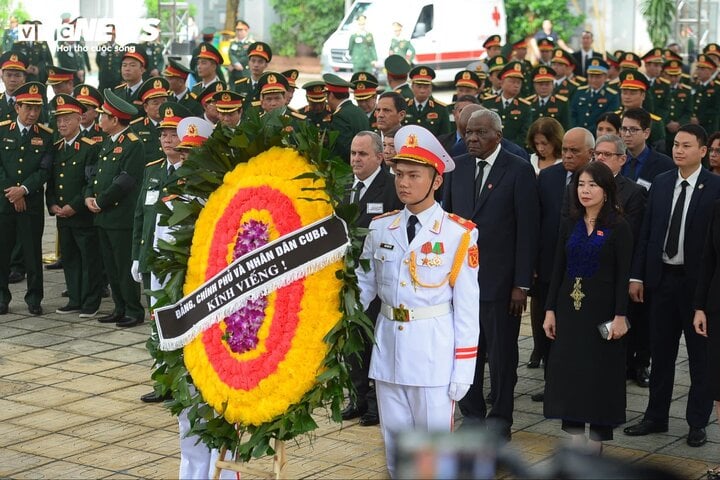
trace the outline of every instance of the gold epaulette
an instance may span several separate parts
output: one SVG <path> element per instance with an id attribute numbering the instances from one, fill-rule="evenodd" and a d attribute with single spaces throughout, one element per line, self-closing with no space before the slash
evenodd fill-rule
<path id="1" fill-rule="evenodd" d="M 120 84 L 113 88 L 115 89 L 119 89 L 127 87 L 127 83 L 124 82 Z"/>
<path id="2" fill-rule="evenodd" d="M 493 99 L 497 97 L 497 95 L 492 94 L 488 94 L 484 96 L 483 96 L 482 100 L 484 101 L 488 101 Z"/>
<path id="3" fill-rule="evenodd" d="M 650 116 L 653 121 L 661 121 L 662 119 L 663 118 L 652 113 L 650 113 Z"/>
<path id="4" fill-rule="evenodd" d="M 476 226 L 475 223 L 462 217 L 453 213 L 448 213 L 447 216 L 451 220 L 468 230 L 472 230 Z"/>
<path id="5" fill-rule="evenodd" d="M 525 97 L 525 100 L 529 102 L 533 102 L 537 97 L 537 94 L 534 94 L 527 97 Z"/>
<path id="6" fill-rule="evenodd" d="M 402 211 L 400 210 L 393 210 L 395 211 L 390 211 L 374 217 L 373 218 L 372 220 L 375 220 L 387 217 L 388 216 L 395 215 Z"/>
<path id="7" fill-rule="evenodd" d="M 682 83 L 680 83 L 679 86 L 679 88 L 689 90 L 691 91 L 692 89 L 692 87 L 686 84 Z"/>
<path id="8" fill-rule="evenodd" d="M 257 107 L 261 106 L 261 101 L 259 100 L 255 100 L 257 101 L 252 101 L 251 104 L 252 107 Z"/>
<path id="9" fill-rule="evenodd" d="M 526 105 L 530 106 L 530 102 L 527 101 L 527 100 L 520 98 L 518 98 L 518 101 L 525 104 Z"/>
<path id="10" fill-rule="evenodd" d="M 127 138 L 131 141 L 138 141 L 139 139 L 134 133 L 130 132 L 127 133 Z"/>
<path id="11" fill-rule="evenodd" d="M 55 146 L 60 147 L 61 147 L 65 140 L 62 138 L 52 144 Z"/>
<path id="12" fill-rule="evenodd" d="M 407 101 L 408 106 L 410 106 L 414 103 L 414 99 L 412 98 L 408 98 Z"/>
<path id="13" fill-rule="evenodd" d="M 194 100 L 197 99 L 197 94 L 192 92 L 189 92 L 189 96 Z"/>
<path id="14" fill-rule="evenodd" d="M 146 167 L 149 167 L 160 163 L 164 161 L 165 160 L 164 158 L 160 158 L 160 159 L 153 161 L 150 162 L 146 164 Z"/>
<path id="15" fill-rule="evenodd" d="M 555 94 L 554 97 L 564 102 L 567 102 L 568 100 L 569 99 L 565 96 L 557 94 Z"/>
<path id="16" fill-rule="evenodd" d="M 295 111 L 290 111 L 290 116 L 297 118 L 301 120 L 306 120 L 307 118 L 307 116 Z"/>
<path id="17" fill-rule="evenodd" d="M 0 126 L 4 126 L 8 125 L 12 123 L 12 120 L 10 119 L 6 119 L 8 120 L 0 121 Z"/>
<path id="18" fill-rule="evenodd" d="M 587 78 L 586 78 L 582 76 L 575 76 L 574 79 L 575 80 L 578 82 L 585 83 L 587 82 Z"/>
<path id="19" fill-rule="evenodd" d="M 606 90 L 612 94 L 618 94 L 618 91 L 612 88 L 608 87 L 606 87 Z"/>
<path id="20" fill-rule="evenodd" d="M 235 81 L 234 82 L 235 86 L 236 85 L 248 82 L 249 80 L 249 78 L 248 77 L 244 77 L 239 79 Z"/>
<path id="21" fill-rule="evenodd" d="M 146 118 L 144 117 L 138 117 L 130 122 L 131 125 L 135 124 L 144 120 Z"/>
<path id="22" fill-rule="evenodd" d="M 568 79 L 568 83 L 572 84 L 577 87 L 578 87 L 581 85 L 579 84 L 572 79 Z"/>
<path id="23" fill-rule="evenodd" d="M 435 104 L 442 107 L 446 107 L 448 105 L 438 100 L 434 99 L 429 101 L 434 103 Z"/>
<path id="24" fill-rule="evenodd" d="M 668 85 L 670 84 L 670 81 L 663 77 L 657 77 L 659 78 L 655 79 L 661 83 Z"/>
<path id="25" fill-rule="evenodd" d="M 36 124 L 38 127 L 48 133 L 53 134 L 54 132 L 54 130 L 52 128 L 48 127 L 43 124 Z"/>
<path id="26" fill-rule="evenodd" d="M 579 86 L 577 90 L 586 90 L 590 87 L 587 85 L 583 85 Z"/>
<path id="27" fill-rule="evenodd" d="M 96 141 L 89 138 L 83 137 L 81 137 L 80 140 L 81 141 L 87 144 L 91 145 L 95 145 L 96 143 Z"/>

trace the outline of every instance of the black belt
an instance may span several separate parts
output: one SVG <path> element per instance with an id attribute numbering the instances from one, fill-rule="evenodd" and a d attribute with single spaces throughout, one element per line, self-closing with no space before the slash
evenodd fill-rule
<path id="1" fill-rule="evenodd" d="M 671 264 L 663 263 L 663 271 L 669 273 L 677 275 L 684 275 L 686 271 L 684 265 L 673 265 Z"/>

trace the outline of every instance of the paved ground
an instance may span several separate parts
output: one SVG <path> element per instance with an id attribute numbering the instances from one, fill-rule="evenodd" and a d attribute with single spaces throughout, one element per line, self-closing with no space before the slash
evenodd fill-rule
<path id="1" fill-rule="evenodd" d="M 62 272 L 45 272 L 45 316 L 30 317 L 22 300 L 24 284 L 14 285 L 10 313 L 0 318 L 0 478 L 176 478 L 178 469 L 177 423 L 160 405 L 143 405 L 137 398 L 150 390 L 150 359 L 143 346 L 151 328 L 148 324 L 125 330 L 103 325 L 94 320 L 49 313 L 66 304 L 60 294 L 64 288 Z M 377 427 L 361 427 L 355 421 L 339 425 L 319 419 L 321 426 L 312 442 L 306 439 L 288 445 L 289 463 L 287 473 L 289 478 L 386 478 L 382 441 Z M 689 448 L 685 442 L 687 427 L 683 418 L 688 386 L 687 360 L 684 355 L 678 366 L 669 433 L 638 438 L 625 437 L 619 430 L 605 449 L 606 455 L 627 460 L 672 468 L 686 478 L 701 478 L 708 467 L 720 463 L 720 429 L 715 421 L 708 429 L 709 443 L 701 448 Z M 528 370 L 522 362 L 527 360 L 532 344 L 528 324 L 525 320 L 520 339 L 521 363 L 516 394 L 516 418 L 511 445 L 528 464 L 543 465 L 564 436 L 557 422 L 543 419 L 541 404 L 530 401 L 530 395 L 541 388 L 542 370 Z M 628 421 L 634 421 L 645 407 L 647 391 L 633 385 L 628 385 Z M 52 253 L 54 246 L 54 220 L 48 218 L 44 243 L 46 255 Z M 251 467 L 268 468 L 269 461 L 257 461 Z M 105 300 L 101 312 L 110 312 L 109 300 Z"/>

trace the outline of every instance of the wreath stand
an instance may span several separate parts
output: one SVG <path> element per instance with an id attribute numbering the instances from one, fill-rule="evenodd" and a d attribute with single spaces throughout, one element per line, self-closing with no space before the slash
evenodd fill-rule
<path id="1" fill-rule="evenodd" d="M 264 470 L 249 468 L 245 462 L 230 461 L 224 460 L 228 448 L 224 447 L 220 450 L 219 460 L 217 460 L 213 477 L 214 480 L 219 480 L 221 471 L 228 470 L 240 473 L 255 475 L 261 478 L 272 478 L 278 480 L 285 479 L 284 475 L 287 464 L 285 442 L 274 438 L 274 447 L 275 453 L 273 457 L 273 464 L 272 473 Z"/>

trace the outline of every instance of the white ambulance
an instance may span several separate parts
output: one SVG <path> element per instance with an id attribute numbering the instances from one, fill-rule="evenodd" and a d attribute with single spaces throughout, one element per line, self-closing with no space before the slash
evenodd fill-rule
<path id="1" fill-rule="evenodd" d="M 506 20 L 504 0 L 355 0 L 345 17 L 323 46 L 321 61 L 324 73 L 335 73 L 349 80 L 352 73 L 352 65 L 348 50 L 349 38 L 356 30 L 358 16 L 362 15 L 366 17 L 365 29 L 373 35 L 379 63 L 378 73 L 382 74 L 382 64 L 389 53 L 390 43 L 393 36 L 393 23 L 398 21 L 403 27 L 402 37 L 410 40 L 416 52 L 414 64 L 428 65 L 437 71 L 437 82 L 453 81 L 455 74 L 472 62 L 484 57 L 483 43 L 490 35 L 498 34 L 506 41 Z"/>

